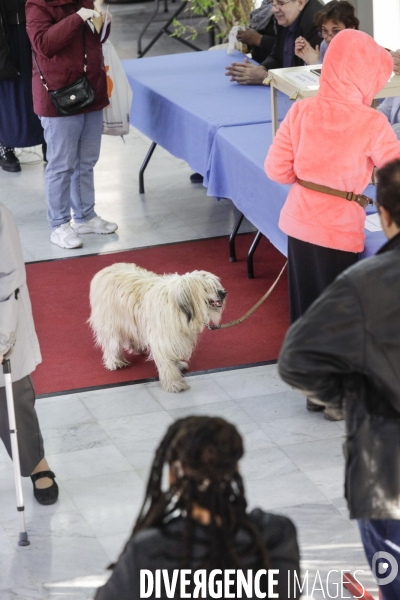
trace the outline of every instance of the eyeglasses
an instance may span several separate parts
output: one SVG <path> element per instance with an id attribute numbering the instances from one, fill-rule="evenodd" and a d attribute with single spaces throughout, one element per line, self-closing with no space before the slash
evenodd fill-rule
<path id="1" fill-rule="evenodd" d="M 273 0 L 270 0 L 267 4 L 273 8 L 280 8 L 292 0 L 282 0 L 277 2 L 273 2 Z"/>
<path id="2" fill-rule="evenodd" d="M 342 31 L 342 29 L 340 30 L 336 30 L 332 32 L 329 32 L 325 30 L 318 31 L 319 38 L 320 37 L 325 39 L 329 37 L 333 39 L 336 35 Z"/>

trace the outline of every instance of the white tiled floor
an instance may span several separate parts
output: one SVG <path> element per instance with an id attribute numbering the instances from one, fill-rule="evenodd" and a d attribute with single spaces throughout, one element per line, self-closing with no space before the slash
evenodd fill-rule
<path id="1" fill-rule="evenodd" d="M 279 381 L 274 365 L 189 377 L 191 390 L 177 396 L 163 393 L 156 382 L 37 400 L 37 406 L 49 462 L 56 473 L 61 490 L 60 501 L 53 507 L 42 507 L 32 499 L 30 481 L 24 480 L 27 522 L 31 543 L 29 548 L 17 548 L 18 518 L 15 508 L 14 490 L 11 464 L 4 450 L 0 448 L 0 558 L 4 555 L 0 577 L 0 596 L 6 598 L 42 598 L 63 596 L 72 599 L 92 597 L 94 579 L 84 579 L 91 576 L 105 577 L 105 566 L 117 557 L 132 526 L 141 502 L 150 462 L 160 437 L 173 419 L 190 414 L 220 415 L 236 424 L 245 439 L 246 453 L 240 465 L 245 479 L 250 507 L 258 506 L 289 515 L 298 528 L 304 568 L 312 573 L 318 568 L 322 575 L 331 569 L 367 569 L 356 528 L 347 518 L 342 499 L 343 484 L 342 431 L 338 424 L 325 422 L 321 414 L 305 414 L 303 398 Z M 314 590 L 314 598 L 323 598 Z"/>
<path id="2" fill-rule="evenodd" d="M 221 415 L 237 425 L 245 439 L 246 451 L 241 467 L 245 479 L 250 507 L 257 506 L 286 514 L 293 519 L 298 529 L 304 571 L 327 573 L 330 569 L 365 569 L 364 579 L 373 588 L 355 524 L 349 521 L 343 495 L 342 425 L 325 421 L 321 414 L 306 414 L 304 399 L 281 382 L 274 365 L 190 377 L 191 390 L 178 395 L 166 394 L 154 383 L 128 386 L 41 399 L 36 402 L 49 463 L 56 473 L 61 492 L 59 503 L 50 507 L 42 507 L 33 499 L 30 480 L 23 481 L 27 522 L 31 545 L 27 548 L 17 547 L 18 527 L 12 466 L 4 448 L 0 448 L 0 600 L 18 600 L 54 598 L 81 600 L 93 597 L 93 589 L 105 579 L 107 564 L 117 557 L 131 529 L 141 501 L 150 463 L 159 439 L 173 419 L 189 414 Z M 60 249 L 50 243 L 43 183 L 44 164 L 24 165 L 20 174 L 0 173 L 0 198 L 13 212 L 19 228 L 26 261 L 33 261 L 117 250 L 220 235 L 229 233 L 237 213 L 231 202 L 207 197 L 203 186 L 189 183 L 190 168 L 183 162 L 174 158 L 158 147 L 146 172 L 146 194 L 138 195 L 138 170 L 151 142 L 133 129 L 124 144 L 120 138 L 105 137 L 96 174 L 97 208 L 101 216 L 119 222 L 118 233 L 107 236 L 85 236 L 84 248 L 72 252 Z M 126 15 L 146 14 L 152 5 L 118 6 L 123 31 Z M 123 58 L 134 55 L 126 32 L 116 44 Z M 316 600 L 325 597 L 321 591 L 313 590 Z M 310 596 L 314 578 L 310 576 Z"/>

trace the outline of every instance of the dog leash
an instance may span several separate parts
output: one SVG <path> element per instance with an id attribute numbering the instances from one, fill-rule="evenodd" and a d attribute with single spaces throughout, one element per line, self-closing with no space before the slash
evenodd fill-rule
<path id="1" fill-rule="evenodd" d="M 262 298 L 246 313 L 242 317 L 227 323 L 220 325 L 213 325 L 207 324 L 208 329 L 212 330 L 216 330 L 228 328 L 237 325 L 241 323 L 251 315 L 270 295 L 278 283 L 287 265 L 287 260 L 277 278 Z"/>

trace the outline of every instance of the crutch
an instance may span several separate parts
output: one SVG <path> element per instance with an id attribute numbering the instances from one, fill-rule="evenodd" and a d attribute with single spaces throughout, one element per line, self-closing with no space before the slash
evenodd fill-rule
<path id="1" fill-rule="evenodd" d="M 18 546 L 28 546 L 30 543 L 28 539 L 25 522 L 23 496 L 21 480 L 20 462 L 19 455 L 15 414 L 11 372 L 11 364 L 9 358 L 3 358 L 2 364 L 5 383 L 7 405 L 12 455 L 14 470 L 14 474 L 17 502 L 17 510 L 20 515 L 20 529 Z"/>

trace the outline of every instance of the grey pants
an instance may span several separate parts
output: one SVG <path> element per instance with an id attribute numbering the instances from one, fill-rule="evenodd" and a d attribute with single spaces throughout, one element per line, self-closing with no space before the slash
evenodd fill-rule
<path id="1" fill-rule="evenodd" d="M 44 458 L 44 452 L 43 441 L 35 408 L 35 393 L 31 378 L 29 375 L 14 383 L 13 384 L 14 405 L 15 409 L 18 443 L 20 459 L 21 473 L 24 477 L 29 476 L 37 465 Z M 5 387 L 0 387 L 0 436 L 9 454 L 12 458 L 6 397 Z"/>
<path id="2" fill-rule="evenodd" d="M 95 209 L 94 174 L 93 170 L 99 158 L 102 133 L 103 110 L 63 117 L 41 117 L 41 121 L 47 146 L 47 158 L 48 162 L 45 172 L 45 183 L 48 206 L 48 218 L 50 225 L 53 229 L 71 221 L 71 207 L 76 222 L 81 223 L 89 220 L 96 216 Z"/>

